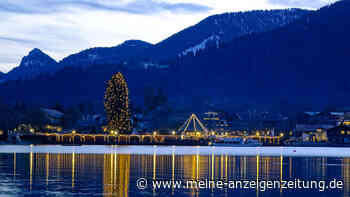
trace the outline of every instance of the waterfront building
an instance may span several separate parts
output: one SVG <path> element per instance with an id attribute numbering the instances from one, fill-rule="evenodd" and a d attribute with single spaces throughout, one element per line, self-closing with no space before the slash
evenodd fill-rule
<path id="1" fill-rule="evenodd" d="M 315 142 L 313 143 L 327 142 L 328 140 L 327 134 L 327 130 L 319 128 L 308 132 L 306 131 L 302 133 L 302 138 L 301 138 L 303 142 Z"/>
<path id="2" fill-rule="evenodd" d="M 257 124 L 258 130 L 260 130 L 262 134 L 262 135 L 269 136 L 282 136 L 280 135 L 287 136 L 293 136 L 294 134 L 294 126 L 288 117 L 285 116 L 279 113 L 264 112 L 260 115 L 260 119 L 258 121 L 258 126 Z"/>
<path id="3" fill-rule="evenodd" d="M 62 132 L 62 127 L 61 126 L 47 125 L 46 125 L 44 129 L 45 129 L 46 132 L 51 133 Z"/>
<path id="4" fill-rule="evenodd" d="M 345 125 L 350 125 L 350 123 L 347 119 L 347 112 L 305 112 L 300 116 L 299 116 L 297 121 L 296 128 L 296 136 L 301 138 L 305 142 L 318 142 L 335 141 L 340 140 L 333 138 L 338 136 L 336 133 L 332 132 Z M 330 141 L 329 138 L 332 138 Z M 330 134 L 331 132 L 331 136 L 329 136 Z"/>
<path id="5" fill-rule="evenodd" d="M 204 113 L 203 118 L 203 125 L 204 123 L 205 127 L 209 129 L 209 131 L 216 132 L 217 134 L 221 134 L 226 132 L 230 132 L 232 130 L 231 125 L 232 127 L 232 122 L 227 120 L 229 119 L 227 114 L 226 113 L 218 112 L 211 112 L 213 111 Z"/>
<path id="6" fill-rule="evenodd" d="M 328 140 L 330 143 L 337 144 L 350 144 L 350 126 L 346 125 L 341 125 L 327 130 L 327 134 Z"/>
<path id="7" fill-rule="evenodd" d="M 308 142 L 314 142 L 327 141 L 327 135 L 327 130 L 337 126 L 337 122 L 339 121 L 339 117 L 332 113 L 328 112 L 304 112 L 298 116 L 296 127 L 296 132 L 295 136 L 301 138 L 301 141 Z"/>

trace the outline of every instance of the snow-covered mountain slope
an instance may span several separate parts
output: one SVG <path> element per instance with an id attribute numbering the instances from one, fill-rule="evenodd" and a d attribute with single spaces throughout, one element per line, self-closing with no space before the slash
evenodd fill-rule
<path id="1" fill-rule="evenodd" d="M 312 11 L 297 9 L 286 9 L 282 10 L 256 11 L 228 13 L 210 16 L 197 24 L 182 31 L 157 44 L 154 54 L 158 58 L 170 58 L 175 55 L 176 56 L 189 54 L 189 52 L 195 54 L 200 50 L 204 49 L 211 43 L 214 45 L 218 46 L 218 42 L 223 43 L 228 42 L 234 39 L 248 34 L 265 32 L 273 30 L 286 25 L 308 14 L 312 13 Z"/>
<path id="2" fill-rule="evenodd" d="M 216 35 L 213 35 L 203 41 L 199 44 L 189 48 L 184 51 L 178 55 L 180 57 L 185 56 L 190 53 L 191 53 L 195 56 L 199 51 L 204 50 L 208 47 L 210 43 L 214 43 L 217 49 L 218 47 L 219 49 L 220 41 L 220 36 Z"/>

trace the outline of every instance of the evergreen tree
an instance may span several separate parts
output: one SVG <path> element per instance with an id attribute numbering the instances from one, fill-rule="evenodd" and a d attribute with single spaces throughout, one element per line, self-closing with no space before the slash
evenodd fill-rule
<path id="1" fill-rule="evenodd" d="M 128 89 L 127 84 L 122 74 L 119 71 L 116 75 L 112 76 L 112 80 L 109 80 L 107 88 L 105 94 L 105 98 L 104 103 L 109 123 L 108 124 L 109 129 L 117 131 L 120 133 L 126 133 L 131 131 L 131 127 L 130 116 L 129 106 Z"/>

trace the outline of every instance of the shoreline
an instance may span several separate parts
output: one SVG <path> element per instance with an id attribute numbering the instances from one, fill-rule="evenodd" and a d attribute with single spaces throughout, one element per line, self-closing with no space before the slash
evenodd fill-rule
<path id="1" fill-rule="evenodd" d="M 133 143 L 113 144 L 109 144 L 99 143 L 95 144 L 73 143 L 45 143 L 25 141 L 20 143 L 2 142 L 0 140 L 0 147 L 3 146 L 31 146 L 29 145 L 38 146 L 91 146 L 173 146 L 184 147 L 182 146 L 191 147 L 199 147 L 197 146 L 206 147 L 231 147 L 229 146 L 220 146 L 210 145 L 206 143 L 192 143 L 194 144 L 188 143 L 157 143 L 141 144 Z M 303 144 L 290 145 L 276 144 L 265 144 L 261 146 L 257 146 L 260 147 L 289 147 L 293 148 L 294 147 L 315 148 L 350 148 L 350 144 L 310 144 L 307 143 Z M 232 146 L 231 148 L 245 148 L 244 146 L 240 147 L 241 146 L 235 146 L 237 147 Z M 249 147 L 247 148 L 251 148 L 253 147 Z"/>
<path id="2" fill-rule="evenodd" d="M 273 156 L 277 157 L 281 156 L 296 157 L 350 157 L 350 152 L 348 148 L 334 147 L 307 147 L 309 148 L 301 147 L 226 147 L 204 146 L 145 146 L 115 145 L 90 145 L 74 146 L 52 145 L 0 145 L 0 153 L 8 154 L 17 153 L 32 153 L 73 154 L 116 154 L 147 155 L 201 155 L 205 156 L 212 155 L 221 155 L 244 156 Z"/>

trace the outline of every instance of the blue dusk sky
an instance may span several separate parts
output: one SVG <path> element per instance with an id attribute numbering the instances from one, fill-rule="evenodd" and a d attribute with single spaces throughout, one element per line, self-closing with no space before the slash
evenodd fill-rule
<path id="1" fill-rule="evenodd" d="M 1 23 L 0 34 L 0 71 L 7 72 L 14 67 L 19 65 L 21 58 L 33 48 L 39 48 L 58 61 L 70 54 L 75 53 L 87 48 L 102 46 L 115 46 L 129 39 L 137 39 L 146 41 L 154 44 L 181 30 L 198 22 L 208 16 L 219 13 L 263 9 L 295 8 L 316 9 L 336 1 L 337 0 L 0 0 L 0 19 Z"/>

